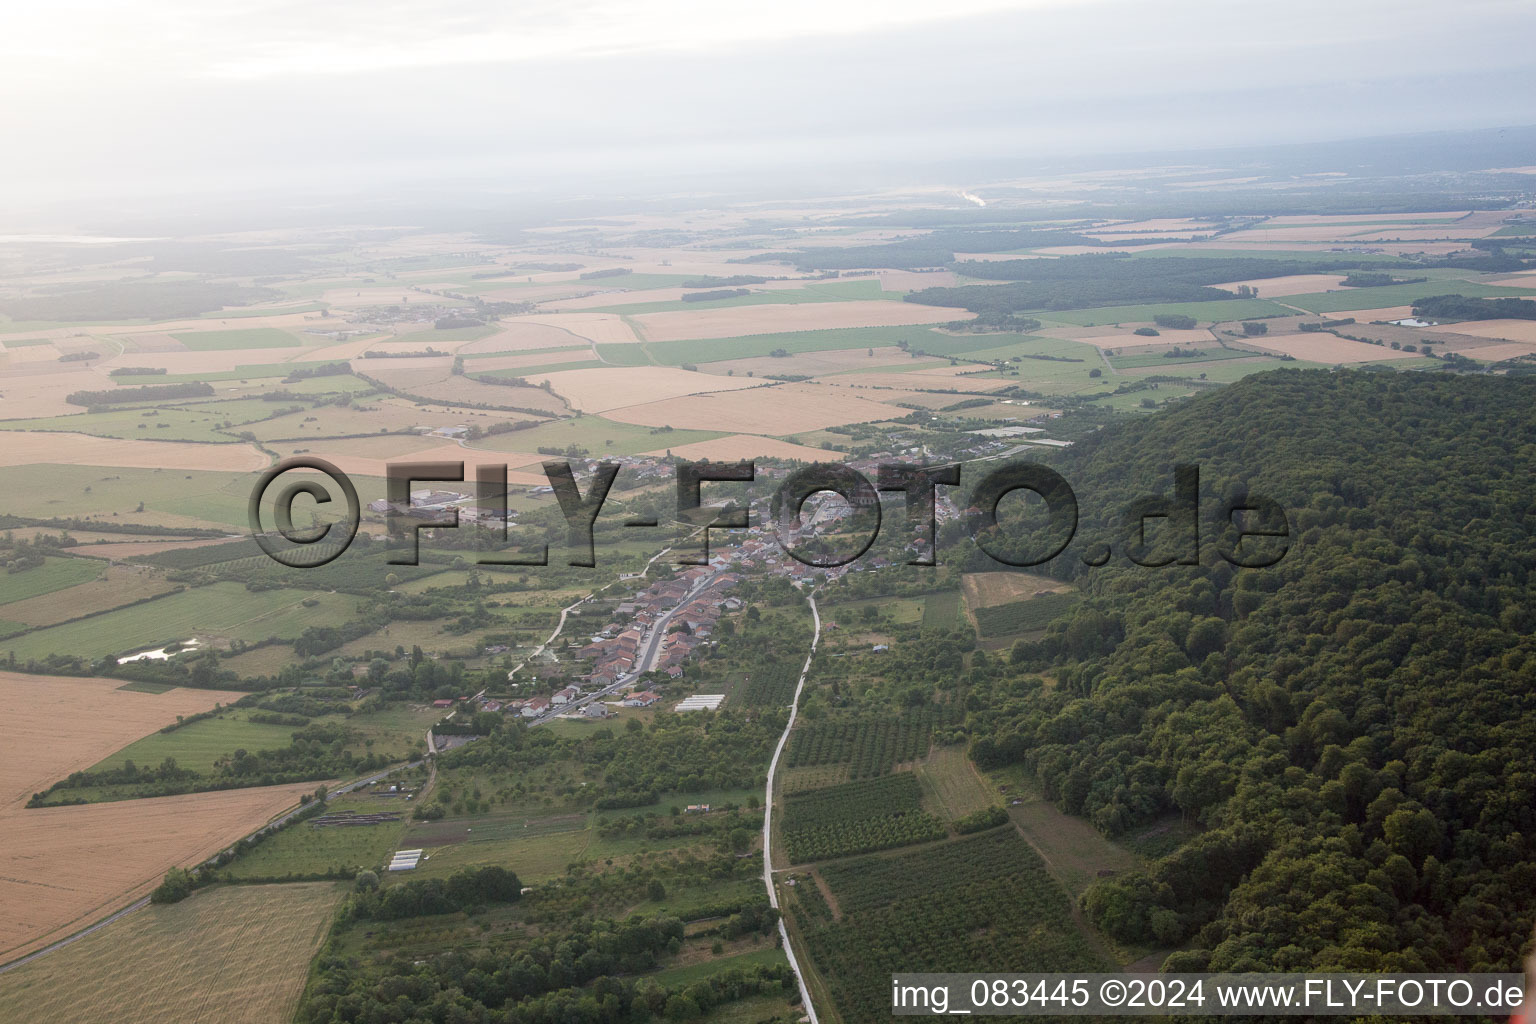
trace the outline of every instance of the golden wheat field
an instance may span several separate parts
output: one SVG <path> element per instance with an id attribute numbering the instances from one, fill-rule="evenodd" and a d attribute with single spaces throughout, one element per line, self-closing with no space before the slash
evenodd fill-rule
<path id="1" fill-rule="evenodd" d="M 839 461 L 847 457 L 843 452 L 824 450 L 777 439 L 750 435 L 737 434 L 688 444 L 669 449 L 662 448 L 645 454 L 660 455 L 670 454 L 689 460 L 707 460 L 719 462 L 759 459 L 778 459 L 811 462 Z"/>
<path id="2" fill-rule="evenodd" d="M 838 328 L 927 324 L 972 319 L 974 314 L 960 310 L 884 300 L 854 300 L 842 302 L 756 305 L 638 314 L 629 318 L 649 341 L 695 340 Z"/>
<path id="3" fill-rule="evenodd" d="M 0 467 L 36 464 L 66 464 L 110 467 L 243 472 L 259 470 L 268 465 L 269 459 L 252 445 L 244 443 L 214 444 L 191 444 L 96 437 L 82 434 L 46 432 L 13 432 L 6 435 L 0 447 Z"/>
<path id="4" fill-rule="evenodd" d="M 1288 354 L 1297 359 L 1326 364 L 1346 364 L 1385 361 L 1407 358 L 1415 358 L 1415 354 L 1380 346 L 1347 340 L 1326 334 L 1315 333 L 1277 336 L 1246 340 L 1251 347 L 1280 354 Z"/>
<path id="5" fill-rule="evenodd" d="M 842 424 L 885 419 L 898 419 L 909 414 L 909 410 L 832 391 L 814 384 L 792 384 L 748 389 L 741 392 L 697 395 L 647 403 L 610 411 L 606 416 L 617 421 L 655 427 L 668 426 L 685 429 L 713 430 L 781 436 Z"/>
<path id="6" fill-rule="evenodd" d="M 159 1024 L 166 1021 L 214 1024 L 270 1024 L 289 1020 L 295 1010 L 309 962 L 321 944 L 344 886 L 334 883 L 226 887 L 200 892 L 178 904 L 140 909 L 40 959 L 0 975 L 0 1004 L 11 1021 L 67 1020 L 79 1024 Z"/>
<path id="7" fill-rule="evenodd" d="M 169 868 L 199 863 L 297 803 L 301 794 L 314 791 L 316 782 L 283 786 L 223 791 L 94 804 L 27 809 L 18 802 L 0 811 L 0 832 L 6 839 L 0 850 L 0 960 L 10 960 L 65 936 L 150 892 Z M 54 724 L 48 735 L 58 736 L 59 725 Z"/>
<path id="8" fill-rule="evenodd" d="M 768 382 L 745 377 L 729 377 L 661 366 L 639 366 L 635 367 L 600 367 L 559 371 L 529 376 L 529 382 L 548 385 L 553 392 L 568 400 L 574 409 L 588 413 L 597 413 L 634 404 L 637 397 L 658 401 L 698 394 L 733 391 L 765 386 Z"/>

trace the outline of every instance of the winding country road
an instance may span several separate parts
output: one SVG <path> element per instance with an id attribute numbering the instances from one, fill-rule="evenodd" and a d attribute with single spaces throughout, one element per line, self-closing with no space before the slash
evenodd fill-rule
<path id="1" fill-rule="evenodd" d="M 789 719 L 774 751 L 768 771 L 764 804 L 763 843 L 763 877 L 771 907 L 778 909 L 779 903 L 773 879 L 771 843 L 771 829 L 775 775 L 780 758 L 795 723 L 798 712 L 798 704 L 820 637 L 821 627 L 818 610 L 813 594 L 807 594 L 806 599 L 812 613 L 814 626 L 813 638 L 792 699 Z M 805 1012 L 811 1024 L 820 1024 L 781 913 L 778 925 L 782 946 L 797 980 Z"/>

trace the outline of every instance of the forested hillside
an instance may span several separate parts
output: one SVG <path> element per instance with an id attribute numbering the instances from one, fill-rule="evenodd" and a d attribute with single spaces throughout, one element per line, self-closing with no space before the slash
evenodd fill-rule
<path id="1" fill-rule="evenodd" d="M 1084 504 L 1079 538 L 1107 539 L 1112 509 L 1145 492 L 1171 492 L 1173 462 L 1200 463 L 1206 503 L 1247 486 L 1289 509 L 1291 550 L 1273 568 L 1236 570 L 1206 550 L 1200 566 L 1137 567 L 1117 556 L 1106 568 L 1086 568 L 1076 546 L 1056 561 L 1058 575 L 1075 575 L 1088 596 L 1040 639 L 1014 648 L 1012 673 L 982 681 L 970 707 L 974 757 L 985 767 L 1026 763 L 1049 798 L 1112 836 L 1181 816 L 1201 833 L 1145 873 L 1100 881 L 1084 898 L 1090 917 L 1117 939 L 1183 948 L 1169 963 L 1184 969 L 1515 970 L 1536 913 L 1536 615 L 1532 594 L 1536 386 L 1520 378 L 1280 370 L 1257 376 L 1149 420 L 1103 431 L 1079 444 L 1059 466 Z"/>

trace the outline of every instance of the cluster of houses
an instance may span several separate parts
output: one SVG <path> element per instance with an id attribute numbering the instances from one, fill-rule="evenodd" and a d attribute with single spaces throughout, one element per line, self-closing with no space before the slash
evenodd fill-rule
<path id="1" fill-rule="evenodd" d="M 591 666 L 584 678 L 594 688 L 603 689 L 634 670 L 641 657 L 642 648 L 657 623 L 670 612 L 669 632 L 660 639 L 654 669 L 677 679 L 688 655 L 714 632 L 721 612 L 740 608 L 741 602 L 734 598 L 720 599 L 720 592 L 738 583 L 741 576 L 698 565 L 656 583 L 615 608 L 615 619 L 575 653 Z M 707 580 L 707 585 L 690 598 L 690 593 Z"/>

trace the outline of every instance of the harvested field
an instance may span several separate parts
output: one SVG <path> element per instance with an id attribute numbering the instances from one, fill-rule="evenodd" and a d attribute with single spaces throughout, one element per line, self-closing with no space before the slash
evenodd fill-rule
<path id="1" fill-rule="evenodd" d="M 900 418 L 910 411 L 859 397 L 841 396 L 818 385 L 809 383 L 781 385 L 728 394 L 691 396 L 632 406 L 608 412 L 609 419 L 653 427 L 665 426 L 780 436 L 841 424 Z"/>
<path id="2" fill-rule="evenodd" d="M 70 550 L 75 556 L 104 559 L 120 559 L 158 554 L 166 551 L 202 547 L 226 542 L 224 538 L 204 538 L 202 539 L 153 541 L 115 540 L 102 543 L 84 543 Z M 71 536 L 78 536 L 75 532 L 71 531 Z"/>
<path id="3" fill-rule="evenodd" d="M 1334 319 L 1352 318 L 1363 324 L 1367 324 L 1374 321 L 1386 321 L 1409 318 L 1413 315 L 1411 304 L 1394 306 L 1342 311 L 1325 314 L 1318 314 L 1319 318 Z"/>
<path id="4" fill-rule="evenodd" d="M 660 366 L 638 366 L 565 370 L 529 377 L 531 382 L 549 385 L 555 393 L 568 400 L 572 407 L 582 412 L 597 413 L 634 404 L 637 398 L 659 401 L 709 392 L 724 392 L 764 386 L 768 382 L 744 377 L 734 378 Z"/>
<path id="5" fill-rule="evenodd" d="M 110 387 L 110 379 L 84 367 L 62 371 L 41 366 L 20 367 L 13 364 L 5 366 L 5 379 L 0 382 L 0 419 L 29 418 L 86 414 L 82 407 L 66 403 L 67 394 L 83 389 L 94 390 Z"/>
<path id="6" fill-rule="evenodd" d="M 705 372 L 724 375 L 729 371 L 740 377 L 750 373 L 765 377 L 771 374 L 782 374 L 816 376 L 856 370 L 881 369 L 910 365 L 912 360 L 908 353 L 895 346 L 882 346 L 869 348 L 849 348 L 793 353 L 786 357 L 761 356 L 710 362 L 700 366 Z"/>
<path id="7" fill-rule="evenodd" d="M 1324 364 L 1347 364 L 1417 358 L 1415 354 L 1380 346 L 1346 340 L 1328 334 L 1314 333 L 1244 339 L 1245 343 L 1255 348 L 1280 354 L 1288 354 L 1298 359 Z"/>
<path id="8" fill-rule="evenodd" d="M 388 434 L 369 436 L 314 440 L 291 441 L 272 443 L 271 447 L 286 456 L 303 452 L 314 454 L 338 464 L 340 459 L 355 458 L 382 460 L 403 459 L 429 449 L 442 448 L 443 438 L 412 434 Z"/>
<path id="9" fill-rule="evenodd" d="M 1439 330 L 1470 337 L 1494 339 L 1513 342 L 1536 343 L 1536 320 L 1482 320 L 1456 323 L 1442 326 Z"/>
<path id="10" fill-rule="evenodd" d="M 7 839 L 0 855 L 0 957 L 9 960 L 77 930 L 94 919 L 149 893 L 169 868 L 200 862 L 298 802 L 300 794 L 313 791 L 318 782 L 293 785 L 29 810 L 17 804 L 0 812 L 0 827 Z M 130 694 L 151 701 L 172 695 Z M 57 742 L 56 724 L 47 737 Z M 228 701 L 230 693 L 209 694 Z M 78 719 L 77 707 L 67 713 Z"/>
<path id="11" fill-rule="evenodd" d="M 465 365 L 466 373 L 474 374 L 506 370 L 514 371 L 564 362 L 590 361 L 594 359 L 591 346 L 573 338 L 566 338 L 570 346 L 551 351 L 542 351 L 524 354 L 496 355 L 478 358 Z"/>
<path id="12" fill-rule="evenodd" d="M 1529 344 L 1515 342 L 1504 344 L 1496 344 L 1463 350 L 1463 354 L 1476 359 L 1495 362 L 1527 355 L 1536 355 L 1536 346 Z"/>
<path id="13" fill-rule="evenodd" d="M 3 355 L 8 365 L 23 365 L 29 363 L 56 363 L 62 352 L 51 344 L 40 344 L 18 345 L 13 343 L 5 347 Z"/>
<path id="14" fill-rule="evenodd" d="M 818 378 L 816 383 L 835 387 L 907 390 L 930 388 L 974 394 L 985 394 L 1015 386 L 1016 382 L 1000 378 L 958 376 L 954 374 L 927 374 L 916 370 L 904 373 L 865 373 L 843 374 Z M 951 402 L 963 400 L 964 394 L 951 396 Z M 882 395 L 877 397 L 879 401 L 896 400 Z M 965 370 L 975 372 L 978 367 L 966 365 Z"/>
<path id="15" fill-rule="evenodd" d="M 465 475 L 473 480 L 473 466 L 481 462 L 506 464 L 514 468 L 508 474 L 509 482 L 534 486 L 548 484 L 547 480 L 537 469 L 537 464 L 548 456 L 522 452 L 504 452 L 471 448 L 434 438 L 432 446 L 406 452 L 412 462 L 427 462 L 440 461 L 465 463 Z M 336 465 L 341 471 L 350 475 L 384 478 L 388 463 L 403 456 L 390 454 L 365 455 L 343 454 L 321 442 L 316 442 L 311 450 Z M 516 467 L 533 466 L 533 472 L 516 472 Z M 467 494 L 473 487 L 468 482 L 461 490 Z"/>
<path id="16" fill-rule="evenodd" d="M 333 909 L 347 887 L 334 883 L 306 883 L 285 885 L 231 886 L 201 892 L 176 905 L 148 906 L 44 958 L 0 976 L 0 1002 L 15 1019 L 36 1022 L 65 1020 L 82 1024 L 161 1024 L 166 1021 L 260 1024 L 291 1019 L 301 993 L 308 965 L 327 933 Z"/>
<path id="17" fill-rule="evenodd" d="M 501 352 L 518 352 L 533 349 L 544 349 L 562 346 L 589 345 L 591 339 L 574 333 L 566 328 L 543 323 L 516 320 L 502 323 L 496 334 L 464 345 L 458 350 L 460 355 Z"/>
<path id="18" fill-rule="evenodd" d="M 523 324 L 534 324 L 559 329 L 581 338 L 600 343 L 634 343 L 640 340 L 626 321 L 617 314 L 588 312 L 537 314 L 504 321 L 503 326 L 510 327 Z"/>
<path id="19" fill-rule="evenodd" d="M 1536 294 L 1536 273 L 1524 273 L 1502 278 L 1488 280 L 1483 282 L 1490 285 L 1526 289 Z"/>
<path id="20" fill-rule="evenodd" d="M 1073 588 L 1070 584 L 1047 577 L 1021 572 L 995 571 L 991 572 L 967 573 L 962 576 L 962 592 L 967 608 L 971 610 L 1005 604 L 1033 597 L 1041 593 L 1069 593 Z"/>
<path id="21" fill-rule="evenodd" d="M 712 440 L 692 443 L 668 449 L 664 448 L 643 454 L 662 456 L 668 452 L 681 458 L 692 460 L 706 459 L 719 462 L 755 459 L 774 459 L 819 462 L 838 461 L 847 457 L 844 453 L 826 450 L 765 437 L 738 434 Z"/>
<path id="22" fill-rule="evenodd" d="M 924 306 L 911 303 L 881 300 L 856 300 L 828 303 L 777 304 L 729 307 L 706 310 L 647 313 L 631 317 L 649 341 L 658 341 L 727 338 L 760 334 L 853 327 L 925 324 L 969 319 L 974 315 L 962 310 Z"/>
<path id="23" fill-rule="evenodd" d="M 1234 292 L 1243 285 L 1256 289 L 1259 296 L 1265 298 L 1330 291 L 1340 288 L 1344 275 L 1340 274 L 1300 274 L 1280 277 L 1235 281 L 1213 286 Z"/>
<path id="24" fill-rule="evenodd" d="M 0 467 L 42 464 L 68 464 L 110 467 L 183 470 L 206 470 L 248 472 L 266 468 L 270 460 L 253 446 L 245 443 L 200 444 L 104 438 L 72 433 L 15 432 L 8 434 L 0 448 Z"/>
<path id="25" fill-rule="evenodd" d="M 34 793 L 74 771 L 88 768 L 124 745 L 175 721 L 177 715 L 188 715 L 211 709 L 217 703 L 230 703 L 243 695 L 236 692 L 179 688 L 157 695 L 120 691 L 121 679 L 41 676 L 0 671 L 0 706 L 6 713 L 7 740 L 0 747 L 0 815 L 18 809 Z M 60 723 L 69 720 L 69 730 L 60 730 Z"/>
<path id="26" fill-rule="evenodd" d="M 1045 328 L 1035 332 L 1039 335 L 1089 344 L 1101 349 L 1136 346 L 1173 345 L 1201 345 L 1214 343 L 1215 339 L 1209 329 L 1202 328 L 1187 330 L 1159 329 L 1158 336 L 1139 336 L 1134 333 L 1134 328 L 1154 326 L 1150 323 L 1133 323 L 1117 328 L 1093 327 L 1061 327 Z"/>
<path id="27" fill-rule="evenodd" d="M 354 368 L 405 394 L 433 401 L 479 405 L 495 408 L 538 411 L 553 415 L 562 415 L 568 411 L 562 401 L 539 388 L 487 384 L 451 373 L 448 361 L 434 360 L 430 372 L 408 366 L 391 365 L 386 368 L 363 364 L 385 363 L 392 364 L 410 364 L 418 361 L 408 359 L 354 360 Z"/>

